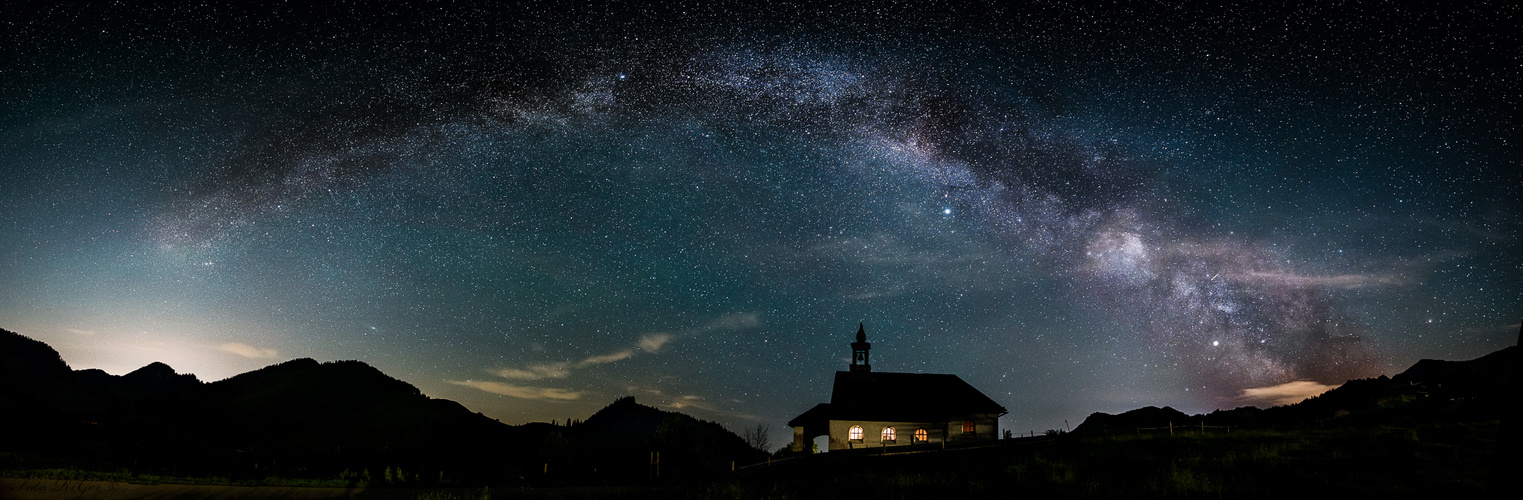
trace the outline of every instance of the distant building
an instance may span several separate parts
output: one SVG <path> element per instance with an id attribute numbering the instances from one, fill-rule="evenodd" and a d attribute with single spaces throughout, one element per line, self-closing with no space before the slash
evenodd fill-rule
<path id="1" fill-rule="evenodd" d="M 872 372 L 869 362 L 869 347 L 863 326 L 859 325 L 855 343 L 851 343 L 853 355 L 849 371 L 836 371 L 830 402 L 817 405 L 787 423 L 794 430 L 793 451 L 805 451 L 817 436 L 829 435 L 829 450 L 891 447 L 957 445 L 997 440 L 999 436 L 998 418 L 1007 413 L 1006 409 L 955 375 L 881 372 Z"/>

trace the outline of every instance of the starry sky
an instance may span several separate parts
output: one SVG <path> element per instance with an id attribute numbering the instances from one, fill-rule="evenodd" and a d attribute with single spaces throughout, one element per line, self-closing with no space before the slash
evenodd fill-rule
<path id="1" fill-rule="evenodd" d="M 739 428 L 768 424 L 776 446 L 788 440 L 786 421 L 828 397 L 834 371 L 846 368 L 857 323 L 866 323 L 874 370 L 957 374 L 1011 410 L 1001 426 L 1021 432 L 1077 425 L 1088 413 L 1166 404 L 1188 412 L 1293 401 L 1351 379 L 1395 373 L 1421 358 L 1469 359 L 1515 343 L 1522 313 L 1520 232 L 1520 6 L 1509 1 L 1408 10 L 1389 3 L 1301 4 L 1249 8 L 1170 3 L 881 4 L 706 2 L 656 7 L 629 3 L 539 3 L 479 8 L 424 1 L 416 4 L 7 6 L 0 28 L 0 327 L 51 343 L 72 366 L 122 374 L 156 360 L 211 381 L 291 358 L 360 359 L 425 391 L 510 423 L 585 417 L 620 396 Z"/>

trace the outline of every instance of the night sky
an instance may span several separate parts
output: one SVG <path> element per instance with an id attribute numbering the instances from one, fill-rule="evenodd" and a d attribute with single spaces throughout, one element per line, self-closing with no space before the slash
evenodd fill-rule
<path id="1" fill-rule="evenodd" d="M 828 397 L 834 371 L 846 368 L 858 323 L 866 323 L 874 370 L 957 374 L 1011 410 L 1001 426 L 1021 432 L 1076 425 L 1091 412 L 1169 405 L 1188 412 L 1293 401 L 1351 379 L 1397 373 L 1421 358 L 1470 359 L 1515 343 L 1523 311 L 1519 152 L 1523 62 L 1519 4 L 1499 1 L 1441 10 L 1403 10 L 1393 3 L 1239 9 L 1191 5 L 852 6 L 711 2 L 665 7 L 542 3 L 477 10 L 449 4 L 232 7 L 6 6 L 0 28 L 0 326 L 52 344 L 75 369 L 98 367 L 119 375 L 158 360 L 209 382 L 292 358 L 360 359 L 423 390 L 509 423 L 585 417 L 622 395 L 739 429 L 766 423 L 782 445 L 790 418 Z"/>

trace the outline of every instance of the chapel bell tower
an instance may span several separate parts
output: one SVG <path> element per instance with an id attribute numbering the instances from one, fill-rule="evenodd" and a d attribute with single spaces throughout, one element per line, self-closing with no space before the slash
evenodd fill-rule
<path id="1" fill-rule="evenodd" d="M 853 355 L 850 367 L 850 372 L 855 373 L 865 373 L 870 372 L 869 356 L 870 344 L 866 339 L 865 331 L 861 323 L 859 323 L 859 329 L 856 335 L 856 341 L 851 344 Z"/>

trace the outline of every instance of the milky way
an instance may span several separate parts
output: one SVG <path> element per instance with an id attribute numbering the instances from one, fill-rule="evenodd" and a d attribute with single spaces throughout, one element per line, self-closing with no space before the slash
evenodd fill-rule
<path id="1" fill-rule="evenodd" d="M 704 8 L 380 12 L 302 11 L 31 12 L 7 23 L 15 64 L 4 71 L 4 251 L 4 327 L 55 343 L 72 364 L 124 371 L 157 359 L 213 379 L 294 356 L 365 360 L 424 389 L 511 422 L 581 417 L 624 394 L 738 426 L 781 423 L 824 397 L 857 322 L 866 322 L 879 370 L 958 373 L 1011 409 L 1006 426 L 1048 428 L 1093 412 L 1166 404 L 1194 411 L 1271 402 L 1255 394 L 1320 387 L 1397 370 L 1420 357 L 1470 358 L 1511 343 L 1520 304 L 1509 284 L 1519 279 L 1516 130 L 1518 82 L 1516 6 L 1457 12 L 1271 11 L 1033 6 L 1003 10 Z"/>

